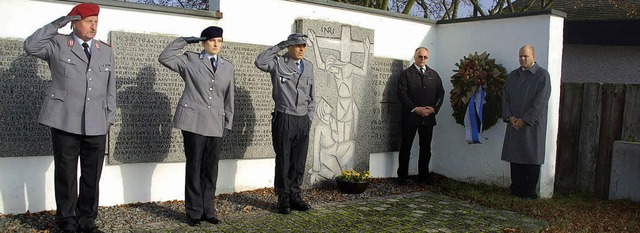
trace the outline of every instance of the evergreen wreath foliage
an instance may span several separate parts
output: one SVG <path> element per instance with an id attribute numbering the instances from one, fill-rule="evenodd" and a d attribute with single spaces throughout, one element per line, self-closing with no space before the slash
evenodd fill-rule
<path id="1" fill-rule="evenodd" d="M 496 124 L 502 113 L 502 97 L 504 85 L 507 77 L 506 69 L 500 64 L 496 64 L 495 59 L 489 59 L 489 55 L 486 51 L 479 55 L 476 52 L 465 57 L 455 64 L 458 69 L 452 71 L 456 72 L 451 78 L 451 83 L 453 84 L 453 88 L 450 93 L 450 99 L 453 112 L 453 116 L 458 124 L 464 125 L 464 120 L 469 100 L 479 85 L 483 86 L 485 94 L 485 103 L 483 106 L 483 130 L 486 130 Z"/>

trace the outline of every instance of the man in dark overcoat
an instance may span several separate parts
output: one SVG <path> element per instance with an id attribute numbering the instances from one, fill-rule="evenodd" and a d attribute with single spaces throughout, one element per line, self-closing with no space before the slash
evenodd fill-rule
<path id="1" fill-rule="evenodd" d="M 533 46 L 525 45 L 519 49 L 519 59 L 520 67 L 510 72 L 504 88 L 503 97 L 503 106 L 502 119 L 508 123 L 505 135 L 501 159 L 510 163 L 511 179 L 511 194 L 522 198 L 533 199 L 538 198 L 536 190 L 541 168 L 545 158 L 545 140 L 546 136 L 548 103 L 551 91 L 550 77 L 549 73 L 535 62 L 535 52 Z"/>
<path id="2" fill-rule="evenodd" d="M 415 50 L 414 57 L 414 64 L 401 72 L 398 82 L 398 97 L 402 105 L 402 121 L 401 142 L 399 154 L 399 164 L 397 172 L 399 185 L 406 185 L 408 177 L 408 170 L 410 158 L 410 153 L 415 135 L 417 130 L 419 137 L 419 145 L 420 149 L 418 162 L 419 180 L 428 185 L 432 185 L 433 181 L 429 173 L 429 164 L 431 156 L 431 144 L 434 126 L 436 125 L 436 116 L 443 102 L 444 94 L 444 90 L 440 76 L 436 71 L 427 66 L 429 55 L 429 51 L 424 47 L 420 47 Z"/>

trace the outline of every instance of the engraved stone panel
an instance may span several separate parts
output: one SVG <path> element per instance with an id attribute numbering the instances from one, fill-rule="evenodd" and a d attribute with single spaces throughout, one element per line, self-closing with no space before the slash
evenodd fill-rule
<path id="1" fill-rule="evenodd" d="M 0 39 L 0 157 L 19 157 L 52 155 L 50 133 L 48 127 L 38 124 L 37 120 L 45 91 L 51 79 L 47 64 L 41 59 L 26 54 L 23 49 L 24 40 Z"/>
<path id="2" fill-rule="evenodd" d="M 320 183 L 332 179 L 342 171 L 347 169 L 368 170 L 369 158 L 370 153 L 396 150 L 399 133 L 399 104 L 395 95 L 395 77 L 403 68 L 403 61 L 373 57 L 374 41 L 374 30 L 327 21 L 302 19 L 296 21 L 296 32 L 307 34 L 309 38 L 305 57 L 315 64 L 316 117 L 312 125 L 305 181 L 306 185 Z"/>
<path id="3" fill-rule="evenodd" d="M 164 67 L 156 60 L 162 51 L 177 36 L 147 34 L 113 31 L 110 36 L 116 59 L 118 86 L 118 109 L 116 117 L 116 123 L 112 129 L 110 144 L 112 151 L 109 161 L 111 164 L 145 162 L 171 162 L 184 161 L 184 154 L 181 131 L 172 127 L 172 119 L 176 105 L 183 91 L 184 83 L 179 74 Z M 233 63 L 235 67 L 235 111 L 232 135 L 224 139 L 222 159 L 229 159 L 273 157 L 270 132 L 270 113 L 273 107 L 270 84 L 268 74 L 258 70 L 253 64 L 255 57 L 268 46 L 224 42 L 220 55 Z M 191 44 L 185 50 L 200 52 L 202 48 L 200 44 Z"/>
<path id="4" fill-rule="evenodd" d="M 316 44 L 309 44 L 306 57 L 316 65 L 316 93 L 318 105 L 317 115 L 313 123 L 308 160 L 308 177 L 333 177 L 336 171 L 346 168 L 368 169 L 368 153 L 397 150 L 399 132 L 395 86 L 397 73 L 409 64 L 405 61 L 373 57 L 373 30 L 330 22 L 307 20 L 299 20 L 297 24 L 298 31 L 306 33 L 313 32 Z M 184 161 L 181 132 L 172 127 L 172 118 L 184 85 L 179 75 L 163 67 L 157 60 L 159 53 L 177 36 L 134 33 L 114 31 L 110 33 L 110 41 L 116 57 L 118 98 L 116 123 L 111 129 L 109 140 L 109 164 L 148 162 L 173 162 Z M 50 81 L 50 74 L 45 61 L 24 54 L 21 40 L 0 39 L 0 76 L 3 80 L 0 84 L 0 156 L 18 156 L 51 155 L 49 130 L 36 122 L 43 94 Z M 236 110 L 232 135 L 224 139 L 222 159 L 260 158 L 273 157 L 274 153 L 271 145 L 270 114 L 273 108 L 269 75 L 258 70 L 253 64 L 255 57 L 268 46 L 225 42 L 220 54 L 235 65 Z M 188 45 L 185 50 L 202 51 L 199 44 Z M 333 156 L 334 160 L 321 159 L 321 156 Z M 310 166 L 324 166 L 321 170 Z"/>

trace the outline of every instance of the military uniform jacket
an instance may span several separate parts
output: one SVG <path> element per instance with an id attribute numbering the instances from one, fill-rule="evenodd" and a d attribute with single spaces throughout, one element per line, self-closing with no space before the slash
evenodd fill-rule
<path id="1" fill-rule="evenodd" d="M 548 103 L 551 91 L 550 74 L 536 63 L 530 69 L 526 70 L 519 68 L 515 69 L 509 74 L 504 87 L 503 94 L 502 116 L 505 122 L 511 116 L 518 118 L 522 118 L 526 123 L 524 127 L 519 130 L 507 125 L 503 146 L 502 155 L 501 159 L 508 162 L 514 163 L 540 165 L 544 163 L 546 138 Z"/>
<path id="2" fill-rule="evenodd" d="M 82 45 L 76 42 L 71 35 L 62 35 L 57 33 L 58 27 L 48 24 L 37 30 L 27 38 L 24 44 L 24 50 L 29 54 L 47 61 L 51 72 L 51 85 L 47 88 L 38 119 L 39 123 L 74 134 L 91 135 L 106 135 L 109 124 L 113 124 L 115 119 L 116 97 L 115 63 L 112 49 L 107 45 L 96 40 L 91 42 L 91 59 L 89 63 L 84 51 Z"/>
<path id="3" fill-rule="evenodd" d="M 214 72 L 211 62 L 206 55 L 205 50 L 200 53 L 188 51 L 181 55 L 177 55 L 188 44 L 183 38 L 179 37 L 167 46 L 159 56 L 158 60 L 163 65 L 171 70 L 179 73 L 185 83 L 185 88 L 176 108 L 175 114 L 173 120 L 173 126 L 179 129 L 205 136 L 216 137 L 221 137 L 225 127 L 231 131 L 234 113 L 234 68 L 231 63 L 218 55 L 218 61 L 217 70 Z"/>
<path id="4" fill-rule="evenodd" d="M 401 72 L 398 82 L 398 99 L 400 100 L 402 107 L 403 124 L 422 125 L 436 125 L 436 120 L 435 115 L 443 104 L 444 92 L 442 81 L 438 73 L 434 70 L 427 66 L 423 75 L 413 63 L 410 67 Z M 410 111 L 417 107 L 425 107 L 427 106 L 432 106 L 436 112 L 426 117 L 422 117 Z"/>
<path id="5" fill-rule="evenodd" d="M 302 116 L 307 115 L 311 121 L 315 113 L 314 87 L 313 64 L 309 61 L 302 58 L 304 69 L 301 75 L 294 60 L 286 53 L 282 56 L 277 56 L 277 53 L 283 49 L 278 46 L 274 46 L 259 54 L 255 61 L 256 67 L 265 72 L 269 72 L 271 76 L 271 81 L 273 86 L 272 93 L 272 97 L 275 102 L 275 110 L 289 115 Z"/>

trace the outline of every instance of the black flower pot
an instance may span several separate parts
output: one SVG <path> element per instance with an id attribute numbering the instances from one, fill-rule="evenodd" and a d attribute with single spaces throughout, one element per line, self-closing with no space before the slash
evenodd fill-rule
<path id="1" fill-rule="evenodd" d="M 349 194 L 359 194 L 365 191 L 369 185 L 369 181 L 355 182 L 351 182 L 336 180 L 337 185 L 339 190 L 344 193 Z"/>

